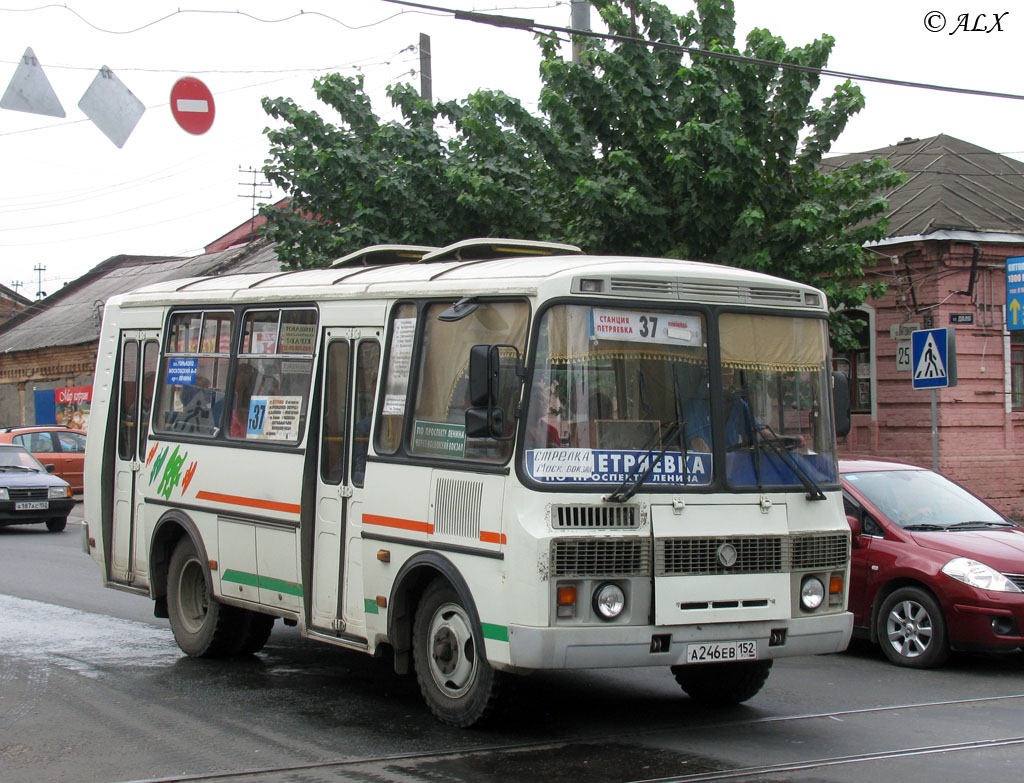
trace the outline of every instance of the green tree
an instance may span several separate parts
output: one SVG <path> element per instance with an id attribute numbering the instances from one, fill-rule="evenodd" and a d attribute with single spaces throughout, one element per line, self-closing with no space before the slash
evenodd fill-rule
<path id="1" fill-rule="evenodd" d="M 843 82 L 817 107 L 811 102 L 834 42 L 830 36 L 793 49 L 764 29 L 750 32 L 743 56 L 807 67 L 809 72 L 681 52 L 679 46 L 736 56 L 734 10 L 731 0 L 697 0 L 695 11 L 679 16 L 653 0 L 596 0 L 594 4 L 611 34 L 640 37 L 669 47 L 586 39 L 581 63 L 566 61 L 555 37 L 539 35 L 542 86 L 539 116 L 529 113 L 517 100 L 497 91 L 479 91 L 460 101 L 431 103 L 421 100 L 408 84 L 388 91 L 402 121 L 381 122 L 372 111 L 361 80 L 331 74 L 314 82 L 317 98 L 340 117 L 336 125 L 284 98 L 264 99 L 265 110 L 285 126 L 267 131 L 271 147 L 265 175 L 289 194 L 287 209 L 265 208 L 268 236 L 278 243 L 284 264 L 297 268 L 322 265 L 356 248 L 381 241 L 441 245 L 470 236 L 530 237 L 572 242 L 593 253 L 657 255 L 732 264 L 824 287 L 833 306 L 854 306 L 879 289 L 863 282 L 864 242 L 885 236 L 883 192 L 903 180 L 882 160 L 869 161 L 825 174 L 818 165 L 864 100 L 858 87 Z"/>

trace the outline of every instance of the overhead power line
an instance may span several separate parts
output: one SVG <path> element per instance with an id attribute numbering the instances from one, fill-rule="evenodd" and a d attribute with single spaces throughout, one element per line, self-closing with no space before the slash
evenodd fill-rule
<path id="1" fill-rule="evenodd" d="M 382 0 L 380 1 L 424 11 L 451 14 L 455 19 L 535 33 L 550 32 L 627 43 L 639 44 L 651 48 L 677 52 L 696 57 L 722 60 L 850 80 L 969 95 L 1017 100 L 1024 100 L 1024 95 L 1018 94 L 940 85 L 826 69 L 747 56 L 729 52 L 715 51 L 651 40 L 638 37 L 591 31 L 539 23 L 531 19 L 468 11 L 402 0 Z"/>

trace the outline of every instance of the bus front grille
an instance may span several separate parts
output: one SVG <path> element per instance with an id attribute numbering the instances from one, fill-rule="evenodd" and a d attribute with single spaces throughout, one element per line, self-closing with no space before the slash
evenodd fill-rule
<path id="1" fill-rule="evenodd" d="M 779 573 L 783 571 L 783 539 L 779 537 L 717 537 L 713 538 L 675 538 L 657 539 L 655 546 L 655 572 L 657 576 L 678 575 L 708 575 L 732 573 Z"/>
<path id="2" fill-rule="evenodd" d="M 844 567 L 849 559 L 849 536 L 841 534 L 809 535 L 800 535 L 792 537 L 792 561 L 791 570 L 818 570 Z"/>
<path id="3" fill-rule="evenodd" d="M 637 506 L 619 504 L 614 506 L 570 505 L 560 505 L 552 508 L 552 526 L 556 529 L 636 529 L 640 527 L 641 516 Z"/>
<path id="4" fill-rule="evenodd" d="M 655 540 L 655 576 L 779 573 L 840 568 L 845 566 L 849 557 L 849 537 L 843 533 L 833 534 L 808 534 L 789 537 L 773 536 L 692 538 L 665 538 Z"/>
<path id="5" fill-rule="evenodd" d="M 550 572 L 553 577 L 617 577 L 650 575 L 650 547 L 649 538 L 625 538 L 566 538 L 554 539 L 551 543 Z"/>

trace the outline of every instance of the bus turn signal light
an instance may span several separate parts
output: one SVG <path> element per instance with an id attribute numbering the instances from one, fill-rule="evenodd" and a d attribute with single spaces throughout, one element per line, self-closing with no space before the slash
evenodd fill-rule
<path id="1" fill-rule="evenodd" d="M 577 599 L 577 589 L 575 585 L 565 585 L 557 587 L 557 617 L 570 618 L 575 615 L 575 607 Z"/>

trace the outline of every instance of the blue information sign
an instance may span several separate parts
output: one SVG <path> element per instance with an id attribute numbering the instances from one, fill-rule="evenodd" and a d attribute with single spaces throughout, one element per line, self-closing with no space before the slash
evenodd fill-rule
<path id="1" fill-rule="evenodd" d="M 1008 330 L 1024 330 L 1024 257 L 1012 257 L 1006 259 L 1006 325 Z"/>
<path id="2" fill-rule="evenodd" d="M 912 346 L 913 389 L 921 389 L 957 386 L 955 346 L 955 330 L 951 328 L 936 328 L 911 332 Z"/>

